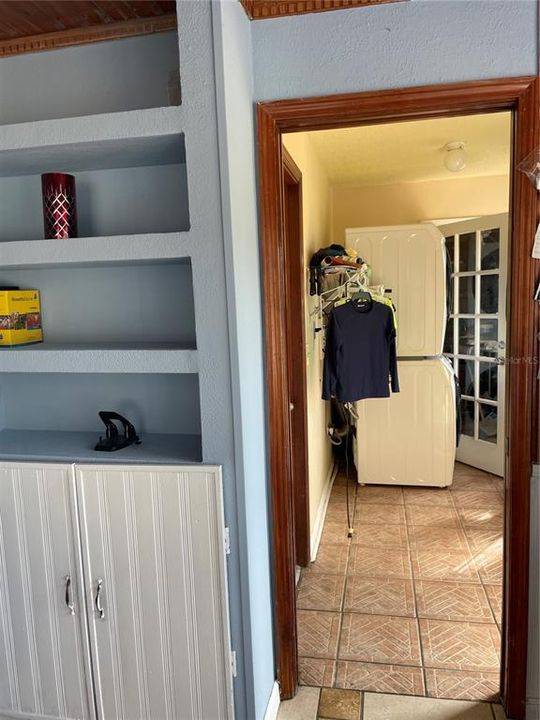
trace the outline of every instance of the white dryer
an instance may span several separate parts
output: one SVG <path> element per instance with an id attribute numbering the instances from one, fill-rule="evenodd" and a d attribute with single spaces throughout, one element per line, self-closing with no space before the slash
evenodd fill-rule
<path id="1" fill-rule="evenodd" d="M 398 357 L 431 357 L 441 355 L 447 318 L 446 309 L 447 296 L 446 283 L 446 251 L 444 237 L 435 225 L 427 224 L 371 228 L 346 229 L 346 248 L 353 247 L 372 267 L 372 281 L 375 286 L 381 284 L 390 289 L 392 298 L 397 309 L 398 328 L 397 347 Z"/>

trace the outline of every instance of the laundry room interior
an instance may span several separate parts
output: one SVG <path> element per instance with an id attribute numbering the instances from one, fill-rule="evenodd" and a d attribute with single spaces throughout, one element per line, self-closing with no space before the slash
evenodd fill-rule
<path id="1" fill-rule="evenodd" d="M 467 700 L 496 701 L 500 690 L 505 444 L 505 382 L 508 255 L 512 113 L 501 112 L 283 134 L 284 218 L 288 292 L 287 331 L 301 327 L 302 341 L 289 343 L 289 380 L 303 400 L 293 407 L 293 508 L 296 563 L 299 681 L 301 685 Z"/>

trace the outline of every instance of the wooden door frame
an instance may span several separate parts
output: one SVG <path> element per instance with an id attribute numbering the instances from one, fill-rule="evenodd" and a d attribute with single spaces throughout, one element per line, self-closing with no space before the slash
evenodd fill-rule
<path id="1" fill-rule="evenodd" d="M 296 564 L 303 567 L 307 566 L 311 560 L 310 533 L 310 513 L 308 459 L 307 404 L 307 379 L 306 364 L 300 360 L 306 357 L 306 345 L 304 327 L 305 300 L 304 279 L 304 255 L 302 205 L 302 173 L 287 150 L 283 147 L 282 154 L 284 193 L 294 192 L 296 204 L 293 217 L 287 219 L 289 227 L 283 238 L 283 253 L 285 268 L 285 293 L 287 324 L 286 329 L 287 355 L 296 358 L 298 362 L 288 363 L 290 437 L 292 484 L 292 498 L 294 523 L 295 557 Z"/>
<path id="2" fill-rule="evenodd" d="M 283 698 L 290 697 L 296 689 L 297 664 L 296 618 L 290 485 L 287 363 L 292 360 L 287 357 L 285 336 L 284 277 L 282 263 L 283 222 L 282 195 L 282 133 L 511 110 L 514 118 L 514 141 L 512 167 L 512 227 L 509 254 L 510 309 L 508 354 L 514 361 L 508 364 L 507 407 L 508 449 L 506 461 L 506 477 L 503 627 L 501 685 L 503 701 L 508 717 L 521 720 L 525 712 L 528 619 L 530 482 L 537 435 L 536 333 L 538 314 L 533 299 L 539 264 L 530 257 L 538 215 L 538 199 L 536 191 L 525 175 L 516 170 L 517 163 L 539 144 L 539 80 L 535 76 L 454 84 L 258 103 L 258 127 L 260 216 L 261 220 L 270 474 L 272 515 L 275 630 L 278 680 Z"/>

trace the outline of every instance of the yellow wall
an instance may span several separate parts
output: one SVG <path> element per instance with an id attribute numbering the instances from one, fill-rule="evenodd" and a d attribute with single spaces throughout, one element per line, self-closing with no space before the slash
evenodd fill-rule
<path id="1" fill-rule="evenodd" d="M 306 275 L 298 280 L 304 282 L 306 303 L 305 327 L 306 331 L 307 365 L 308 438 L 310 507 L 310 518 L 312 537 L 318 512 L 332 465 L 331 445 L 327 438 L 326 430 L 327 418 L 327 403 L 321 399 L 322 385 L 322 354 L 320 333 L 314 334 L 313 329 L 314 325 L 310 313 L 315 306 L 315 300 L 309 296 Z M 305 268 L 309 265 L 310 258 L 314 252 L 330 243 L 331 189 L 327 178 L 308 137 L 303 134 L 292 134 L 284 137 L 284 144 L 302 173 L 303 227 Z"/>
<path id="2" fill-rule="evenodd" d="M 457 177 L 452 179 L 402 183 L 391 185 L 371 186 L 335 185 L 332 189 L 332 241 L 342 243 L 344 239 L 345 228 L 353 227 L 407 224 L 429 219 L 464 217 L 496 214 L 508 211 L 509 197 L 509 180 L 507 175 L 461 179 Z"/>

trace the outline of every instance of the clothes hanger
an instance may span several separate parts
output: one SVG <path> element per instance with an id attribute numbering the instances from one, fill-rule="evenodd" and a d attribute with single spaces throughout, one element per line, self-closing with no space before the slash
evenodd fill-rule
<path id="1" fill-rule="evenodd" d="M 352 302 L 358 305 L 363 305 L 369 303 L 370 305 L 373 301 L 371 294 L 368 290 L 364 289 L 360 289 L 354 293 L 351 297 Z"/>
<path id="2" fill-rule="evenodd" d="M 348 294 L 351 301 L 357 303 L 361 303 L 372 302 L 372 298 L 371 294 L 364 283 L 358 281 L 348 287 Z"/>

